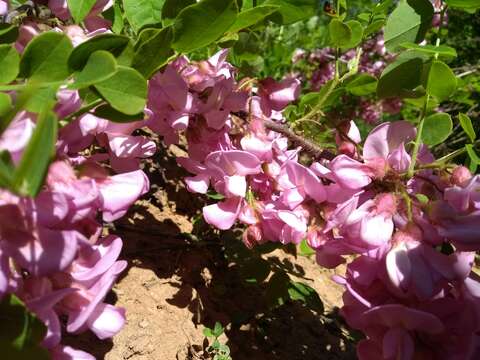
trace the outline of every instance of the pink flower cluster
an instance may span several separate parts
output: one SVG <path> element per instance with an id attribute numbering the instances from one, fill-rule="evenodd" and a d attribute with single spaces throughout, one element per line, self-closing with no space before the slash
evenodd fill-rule
<path id="1" fill-rule="evenodd" d="M 50 351 L 53 359 L 95 359 L 91 355 L 61 344 L 62 328 L 73 335 L 90 329 L 100 339 L 110 338 L 120 331 L 125 322 L 125 309 L 103 302 L 119 275 L 128 266 L 125 261 L 118 260 L 123 244 L 119 237 L 105 234 L 102 223 L 115 221 L 124 215 L 132 204 L 149 190 L 149 180 L 143 171 L 139 169 L 141 159 L 153 155 L 156 150 L 155 143 L 143 136 L 131 135 L 134 131 L 144 126 L 144 120 L 125 124 L 116 124 L 87 113 L 70 122 L 60 130 L 56 146 L 57 152 L 55 161 L 50 165 L 44 187 L 36 198 L 21 197 L 0 189 L 0 297 L 9 294 L 15 294 L 44 322 L 48 331 L 41 344 Z M 36 126 L 37 115 L 23 111 L 18 114 L 0 138 L 0 151 L 9 151 L 15 164 L 19 162 Z M 62 89 L 57 93 L 57 103 L 54 109 L 61 120 L 78 111 L 83 103 L 77 91 Z M 29 34 L 20 38 L 15 46 L 20 52 L 39 30 L 32 25 L 23 25 L 20 34 Z M 72 26 L 64 29 L 68 36 L 73 36 L 75 46 L 89 37 L 81 28 Z M 65 325 L 59 318 L 66 319 Z"/>
<path id="2" fill-rule="evenodd" d="M 337 155 L 307 163 L 300 161 L 301 148 L 291 148 L 287 136 L 270 130 L 283 122 L 282 110 L 299 96 L 300 82 L 295 78 L 236 81 L 235 69 L 226 61 L 227 51 L 223 50 L 206 61 L 194 63 L 181 56 L 149 81 L 148 119 L 126 124 L 116 124 L 88 113 L 75 119 L 60 129 L 55 161 L 50 166 L 45 185 L 35 199 L 21 197 L 4 190 L 0 190 L 0 296 L 15 294 L 47 325 L 48 332 L 42 344 L 50 351 L 54 359 L 94 359 L 88 354 L 61 344 L 63 318 L 66 332 L 76 333 L 91 329 L 101 340 L 115 335 L 125 323 L 125 311 L 103 301 L 127 263 L 118 259 L 123 240 L 103 231 L 103 223 L 118 220 L 149 187 L 148 179 L 139 166 L 142 159 L 155 154 L 155 143 L 134 131 L 146 126 L 163 137 L 167 145 L 186 139 L 189 157 L 178 158 L 178 163 L 193 175 L 185 179 L 189 191 L 204 194 L 211 188 L 223 196 L 223 200 L 202 208 L 205 221 L 219 229 L 230 229 L 238 222 L 246 226 L 242 241 L 250 248 L 267 241 L 298 244 L 304 240 L 315 250 L 318 264 L 331 269 L 347 262 L 345 276 L 335 276 L 335 281 L 345 286 L 343 315 L 351 327 L 361 330 L 367 337 L 358 344 L 359 359 L 474 359 L 478 357 L 478 335 L 480 331 L 480 283 L 472 270 L 475 252 L 480 249 L 480 176 L 474 176 L 464 167 L 449 168 L 435 167 L 435 159 L 423 144 L 416 158 L 412 159 L 412 142 L 416 137 L 416 129 L 406 120 L 382 124 L 373 129 L 363 143 L 355 123 L 349 120 L 342 122 L 336 131 Z M 36 126 L 36 115 L 21 111 L 0 138 L 0 150 L 8 150 L 17 164 Z M 99 0 L 85 21 L 92 34 L 74 26 L 62 28 L 76 45 L 109 26 L 98 15 L 112 3 Z M 76 112 L 83 104 L 77 92 L 61 89 L 57 95 L 56 114 L 62 119 Z M 383 44 L 377 39 L 366 45 L 361 67 L 364 71 L 377 75 L 385 63 L 372 63 L 371 56 L 382 55 Z M 40 30 L 34 23 L 22 25 L 16 47 L 19 53 Z M 47 2 L 57 17 L 67 20 L 70 16 L 65 0 Z M 366 121 L 375 123 L 378 111 L 365 103 Z M 319 83 L 329 80 L 328 66 L 318 74 Z M 320 62 L 329 57 L 328 50 L 314 54 Z M 6 2 L 0 0 L 0 16 L 7 11 Z M 413 176 L 409 176 L 412 161 L 416 161 Z M 298 59 L 306 54 L 296 53 Z"/>
<path id="3" fill-rule="evenodd" d="M 178 141 L 180 132 L 184 134 L 188 143 L 189 158 L 178 158 L 179 163 L 195 176 L 185 178 L 189 191 L 204 194 L 211 187 L 225 199 L 203 208 L 205 221 L 220 229 L 230 229 L 237 221 L 247 226 L 242 239 L 248 248 L 267 241 L 298 244 L 305 239 L 316 252 L 317 263 L 330 269 L 348 261 L 346 275 L 334 279 L 345 287 L 343 314 L 348 323 L 367 337 L 358 344 L 359 359 L 476 359 L 480 324 L 480 284 L 472 271 L 474 252 L 480 248 L 480 176 L 472 176 L 465 167 L 458 167 L 452 172 L 430 166 L 436 161 L 426 146 L 421 144 L 413 178 L 407 176 L 412 160 L 411 143 L 416 137 L 416 129 L 406 121 L 381 124 L 373 130 L 362 144 L 359 131 L 353 122 L 342 123 L 336 138 L 340 153 L 332 159 L 322 159 L 307 166 L 298 161 L 301 149 L 290 149 L 288 138 L 269 130 L 269 123 L 282 121 L 281 111 L 298 96 L 299 82 L 290 78 L 278 83 L 270 79 L 252 84 L 248 81 L 235 82 L 233 70 L 225 60 L 225 51 L 207 61 L 194 64 L 183 58 L 170 65 L 151 81 L 149 109 L 153 112 L 148 124 L 171 143 Z"/>

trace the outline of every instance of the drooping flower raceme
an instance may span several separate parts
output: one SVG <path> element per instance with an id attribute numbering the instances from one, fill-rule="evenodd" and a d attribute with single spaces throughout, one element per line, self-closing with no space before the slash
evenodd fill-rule
<path id="1" fill-rule="evenodd" d="M 410 123 L 403 121 L 382 124 L 373 129 L 363 143 L 363 152 L 357 146 L 362 143 L 358 129 L 353 122 L 341 124 L 336 140 L 340 153 L 332 159 L 322 159 L 307 166 L 299 162 L 299 149 L 288 149 L 288 139 L 268 129 L 267 121 L 282 122 L 281 110 L 297 97 L 297 83 L 290 78 L 277 83 L 271 79 L 258 82 L 256 87 L 233 82 L 232 67 L 218 61 L 222 52 L 207 62 L 193 63 L 185 59 L 170 65 L 154 79 L 170 77 L 180 84 L 181 95 L 159 109 L 154 98 L 150 99 L 149 108 L 153 114 L 148 124 L 169 142 L 178 140 L 182 133 L 186 135 L 189 157 L 177 159 L 193 176 L 185 179 L 189 191 L 205 194 L 210 187 L 223 196 L 223 200 L 205 207 L 203 213 L 206 221 L 219 229 L 230 229 L 237 221 L 247 226 L 243 239 L 246 246 L 251 248 L 266 241 L 298 243 L 305 239 L 316 252 L 317 263 L 331 269 L 348 261 L 346 275 L 334 279 L 345 287 L 344 305 L 341 311 L 349 325 L 364 332 L 367 338 L 358 344 L 359 359 L 412 359 L 417 358 L 474 359 L 480 323 L 478 316 L 480 285 L 472 271 L 474 252 L 480 249 L 478 217 L 480 180 L 465 168 L 459 167 L 449 174 L 442 170 L 416 170 L 412 179 L 406 176 L 412 161 L 411 142 L 416 138 L 416 130 Z M 206 104 L 232 97 L 247 99 L 235 107 L 221 100 L 223 113 L 220 121 L 213 122 L 202 110 Z M 435 160 L 425 145 L 420 145 L 417 165 L 432 164 Z M 168 87 L 173 83 L 154 80 L 150 85 L 152 93 L 172 94 Z M 174 114 L 183 118 L 181 127 L 168 119 Z M 229 80 L 228 92 L 220 94 L 216 89 Z M 429 202 L 419 201 L 418 193 L 428 198 Z"/>

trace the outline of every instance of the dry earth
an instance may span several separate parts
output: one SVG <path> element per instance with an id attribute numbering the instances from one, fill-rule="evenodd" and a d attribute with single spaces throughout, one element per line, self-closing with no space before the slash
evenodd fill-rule
<path id="1" fill-rule="evenodd" d="M 226 247 L 239 241 L 224 234 L 213 232 L 197 222 L 195 230 L 192 225 L 206 199 L 187 192 L 178 179 L 185 174 L 175 163 L 173 155 L 181 153 L 180 148 L 171 148 L 168 152 L 160 153 L 154 163 L 162 163 L 162 172 L 153 162 L 147 165 L 153 191 L 136 204 L 128 216 L 113 226 L 111 232 L 120 235 L 124 241 L 123 259 L 129 260 L 129 267 L 106 300 L 126 308 L 128 321 L 123 331 L 110 342 L 100 342 L 90 333 L 66 338 L 69 344 L 92 353 L 97 359 L 118 360 L 162 360 L 211 359 L 205 351 L 206 341 L 203 335 L 204 326 L 212 327 L 216 321 L 229 325 L 220 340 L 231 348 L 233 360 L 272 359 L 288 360 L 303 359 L 355 359 L 352 337 L 337 314 L 337 307 L 341 302 L 341 288 L 330 280 L 332 272 L 319 268 L 312 259 L 276 250 L 263 256 L 276 267 L 286 270 L 293 279 L 306 283 L 316 290 L 323 302 L 324 312 L 320 314 L 296 302 L 288 303 L 272 311 L 266 308 L 263 287 L 248 285 L 242 278 L 235 263 L 225 258 Z M 202 234 L 202 241 L 188 234 Z"/>

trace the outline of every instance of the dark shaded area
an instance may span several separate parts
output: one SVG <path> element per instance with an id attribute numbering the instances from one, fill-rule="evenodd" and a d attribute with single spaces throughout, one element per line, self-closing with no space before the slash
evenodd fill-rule
<path id="1" fill-rule="evenodd" d="M 178 291 L 168 302 L 172 305 L 190 310 L 192 322 L 212 328 L 217 321 L 227 327 L 226 334 L 233 360 L 252 359 L 355 359 L 355 341 L 336 311 L 325 314 L 321 302 L 313 309 L 300 302 L 287 301 L 282 305 L 274 307 L 268 297 L 268 281 L 264 281 L 270 270 L 294 275 L 301 278 L 305 276 L 304 268 L 286 259 L 271 256 L 268 261 L 260 259 L 262 254 L 274 250 L 276 246 L 268 245 L 253 251 L 246 249 L 239 239 L 242 231 L 216 232 L 197 216 L 207 198 L 188 193 L 177 181 L 185 175 L 172 158 L 165 153 L 161 153 L 157 159 L 164 171 L 158 171 L 158 166 L 150 163 L 147 172 L 154 187 L 146 200 L 161 211 L 166 198 L 176 204 L 176 213 L 186 215 L 191 219 L 196 219 L 193 234 L 184 234 L 171 218 L 160 221 L 143 205 L 137 204 L 131 210 L 130 214 L 115 224 L 112 230 L 124 239 L 124 249 L 121 258 L 129 261 L 129 267 L 140 267 L 153 270 L 159 280 L 167 281 L 170 286 L 178 287 Z M 92 333 L 68 338 L 67 342 L 73 346 L 93 353 L 97 359 L 103 359 L 112 346 L 110 342 L 103 343 L 101 348 L 91 349 L 92 344 L 99 344 Z M 186 345 L 186 359 L 211 359 L 204 351 L 208 342 Z M 115 304 L 115 295 L 109 295 L 110 302 Z M 294 252 L 294 248 L 287 247 L 286 251 Z M 170 281 L 174 276 L 180 283 Z M 250 266 L 259 263 L 261 268 Z M 255 282 L 251 279 L 256 278 L 262 281 Z"/>

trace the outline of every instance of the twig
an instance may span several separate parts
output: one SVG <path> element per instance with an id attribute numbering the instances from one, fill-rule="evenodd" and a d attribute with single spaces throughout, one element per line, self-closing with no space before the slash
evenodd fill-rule
<path id="1" fill-rule="evenodd" d="M 327 150 L 323 149 L 316 144 L 309 140 L 297 134 L 288 127 L 288 126 L 280 124 L 270 120 L 265 120 L 264 124 L 267 129 L 274 131 L 283 135 L 289 139 L 294 145 L 299 146 L 306 152 L 316 159 L 332 159 L 334 156 L 334 154 Z"/>

